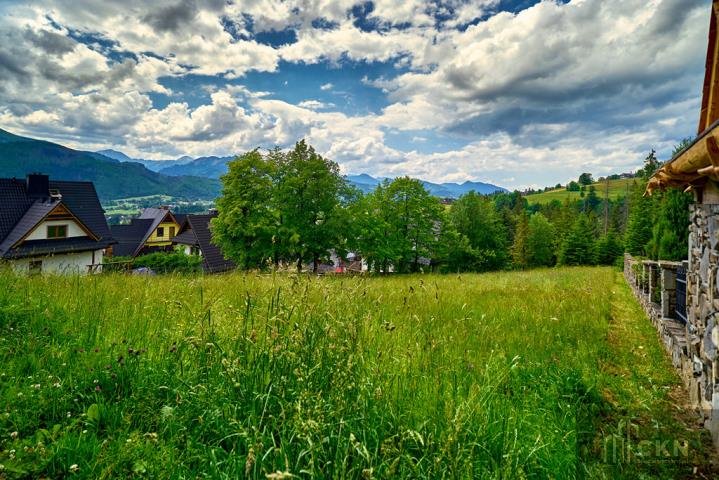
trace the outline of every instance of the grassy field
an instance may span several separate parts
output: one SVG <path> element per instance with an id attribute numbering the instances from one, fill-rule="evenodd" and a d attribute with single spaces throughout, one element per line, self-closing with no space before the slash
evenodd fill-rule
<path id="1" fill-rule="evenodd" d="M 209 277 L 140 277 L 105 275 L 88 278 L 17 278 L 5 271 L 0 277 L 0 478 L 363 478 L 713 478 L 709 435 L 699 429 L 691 413 L 672 404 L 683 401 L 681 386 L 655 335 L 617 271 L 606 268 L 576 268 L 455 276 L 335 277 L 230 275 Z M 662 441 L 668 455 L 653 446 Z"/>
<path id="2" fill-rule="evenodd" d="M 565 188 L 561 188 L 545 192 L 528 195 L 525 197 L 530 204 L 546 204 L 556 200 L 562 203 L 567 199 L 576 200 L 581 200 L 580 192 L 576 191 L 568 192 Z M 633 184 L 637 180 L 633 178 L 626 179 L 610 180 L 609 183 L 608 195 L 610 199 L 615 199 L 627 196 Z M 594 183 L 597 193 L 600 198 L 604 198 L 606 187 L 606 182 Z"/>

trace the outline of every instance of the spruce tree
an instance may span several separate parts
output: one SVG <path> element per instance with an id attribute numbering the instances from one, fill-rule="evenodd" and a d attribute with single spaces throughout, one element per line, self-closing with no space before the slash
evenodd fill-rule
<path id="1" fill-rule="evenodd" d="M 578 217 L 567 236 L 565 238 L 560 250 L 559 263 L 563 265 L 591 265 L 596 262 L 595 241 L 595 234 L 594 229 L 588 215 L 582 213 Z"/>

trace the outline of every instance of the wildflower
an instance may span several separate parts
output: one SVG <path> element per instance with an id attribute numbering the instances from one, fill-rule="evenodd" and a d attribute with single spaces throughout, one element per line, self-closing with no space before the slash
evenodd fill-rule
<path id="1" fill-rule="evenodd" d="M 96 384 L 98 383 L 98 379 L 94 379 L 93 383 Z"/>
<path id="2" fill-rule="evenodd" d="M 71 473 L 75 473 L 79 471 L 79 466 L 76 464 L 72 464 L 69 468 L 69 469 Z"/>
<path id="3" fill-rule="evenodd" d="M 69 418 L 71 417 L 71 412 L 68 411 L 66 415 L 68 419 Z"/>
<path id="4" fill-rule="evenodd" d="M 62 385 L 58 382 L 55 382 L 53 385 L 53 387 L 58 388 L 62 387 L 60 386 Z"/>
<path id="5" fill-rule="evenodd" d="M 2 464 L 0 464 L 0 472 L 5 470 L 5 466 Z"/>
<path id="6" fill-rule="evenodd" d="M 100 392 L 101 391 L 101 387 L 98 385 L 96 385 L 95 390 L 96 392 Z"/>
<path id="7" fill-rule="evenodd" d="M 35 384 L 31 387 L 37 390 L 39 390 L 41 387 L 41 385 L 39 384 Z"/>
<path id="8" fill-rule="evenodd" d="M 14 459 L 15 457 L 16 450 L 15 449 L 11 449 L 9 452 L 9 455 L 8 455 L 10 459 Z"/>
<path id="9" fill-rule="evenodd" d="M 17 431 L 13 431 L 10 435 L 10 436 L 12 439 L 16 439 L 18 437 L 19 433 Z"/>
<path id="10" fill-rule="evenodd" d="M 20 391 L 17 395 L 17 397 L 22 397 L 23 395 L 22 391 L 21 393 Z"/>
<path id="11" fill-rule="evenodd" d="M 158 434 L 153 432 L 149 433 L 144 434 L 144 437 L 151 441 L 155 442 L 158 438 Z"/>

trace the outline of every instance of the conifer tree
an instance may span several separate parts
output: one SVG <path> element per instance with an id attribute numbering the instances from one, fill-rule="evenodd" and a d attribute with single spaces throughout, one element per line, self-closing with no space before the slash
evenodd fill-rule
<path id="1" fill-rule="evenodd" d="M 565 238 L 560 250 L 559 263 L 563 265 L 590 265 L 594 264 L 596 260 L 595 243 L 595 233 L 592 224 L 588 215 L 582 213 L 577 218 L 569 233 Z"/>

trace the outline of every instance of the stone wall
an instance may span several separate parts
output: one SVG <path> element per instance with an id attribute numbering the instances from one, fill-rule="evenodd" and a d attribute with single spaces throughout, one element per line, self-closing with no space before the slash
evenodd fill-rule
<path id="1" fill-rule="evenodd" d="M 690 207 L 689 260 L 682 263 L 673 262 L 638 260 L 626 254 L 624 266 L 625 277 L 648 316 L 657 329 L 663 343 L 688 390 L 692 406 L 701 414 L 705 427 L 711 431 L 715 445 L 719 448 L 719 360 L 716 355 L 719 342 L 719 243 L 719 205 L 695 204 Z M 677 272 L 680 267 L 686 270 L 686 324 L 677 314 Z"/>
<path id="2" fill-rule="evenodd" d="M 719 343 L 719 331 L 717 324 L 719 317 L 719 260 L 719 204 L 695 204 L 690 206 L 689 256 L 687 271 L 687 329 L 690 354 L 694 364 L 694 378 L 690 386 L 692 401 L 703 411 L 707 425 L 713 432 L 715 443 L 719 443 L 719 362 L 717 362 L 717 347 Z"/>

